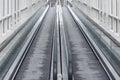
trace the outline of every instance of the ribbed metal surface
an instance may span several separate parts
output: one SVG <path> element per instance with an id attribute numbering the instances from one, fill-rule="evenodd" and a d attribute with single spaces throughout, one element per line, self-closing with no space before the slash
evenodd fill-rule
<path id="1" fill-rule="evenodd" d="M 17 80 L 48 80 L 49 78 L 50 68 L 50 64 L 52 43 L 53 27 L 54 27 L 53 24 L 54 24 L 53 22 L 55 15 L 54 17 L 55 13 L 55 8 L 50 8 L 50 9 L 47 14 L 42 24 L 43 27 L 40 30 L 37 35 L 29 51 L 28 52 L 28 53 L 18 73 L 16 78 L 14 79 Z"/>
<path id="2" fill-rule="evenodd" d="M 69 37 L 68 41 L 69 39 L 70 47 L 69 45 L 71 52 L 72 56 L 73 74 L 75 80 L 109 80 L 109 79 L 102 67 L 99 62 L 97 58 L 96 57 L 88 44 L 82 34 L 79 30 L 76 24 L 70 14 L 66 8 L 63 8 L 63 11 L 64 23 Z"/>

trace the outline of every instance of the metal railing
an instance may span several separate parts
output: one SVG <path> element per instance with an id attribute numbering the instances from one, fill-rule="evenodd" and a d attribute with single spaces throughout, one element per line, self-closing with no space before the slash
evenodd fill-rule
<path id="1" fill-rule="evenodd" d="M 30 17 L 36 13 L 40 7 L 44 5 L 45 2 L 40 0 L 38 1 L 33 1 L 35 2 L 28 0 L 26 2 L 23 0 L 16 0 L 16 2 L 14 1 L 10 1 L 0 0 L 0 5 L 1 3 L 0 8 L 0 44 L 9 37 L 24 24 L 26 21 L 30 19 Z M 6 5 L 7 4 L 9 5 Z"/>

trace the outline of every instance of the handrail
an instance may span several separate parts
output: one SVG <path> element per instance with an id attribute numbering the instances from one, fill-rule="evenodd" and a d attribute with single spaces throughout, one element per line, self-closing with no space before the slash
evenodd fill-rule
<path id="1" fill-rule="evenodd" d="M 85 37 L 89 43 L 89 44 L 97 57 L 99 60 L 101 64 L 106 72 L 110 79 L 111 80 L 119 80 L 120 78 L 120 77 L 113 66 L 103 52 L 98 46 L 95 41 L 91 38 L 90 33 L 83 23 L 81 21 L 72 10 L 69 5 L 68 8 L 68 9 L 75 21 L 78 25 L 80 30 L 82 31 Z"/>
<path id="2" fill-rule="evenodd" d="M 38 20 L 30 32 L 27 37 L 27 40 L 23 47 L 19 53 L 15 60 L 12 64 L 8 71 L 3 79 L 4 80 L 14 80 L 15 76 L 16 76 L 17 72 L 19 69 L 22 62 L 24 58 L 27 53 L 27 51 L 29 48 L 29 47 L 34 39 L 34 37 L 35 37 L 37 32 L 39 28 L 39 26 L 43 20 L 49 8 L 49 6 L 47 6 L 47 7 L 40 18 Z"/>
<path id="3" fill-rule="evenodd" d="M 72 74 L 73 76 L 72 71 L 72 56 L 68 48 L 68 46 L 67 37 L 65 36 L 67 36 L 65 32 L 65 27 L 64 26 L 62 14 L 62 9 L 60 5 L 59 7 L 59 15 L 60 25 L 60 29 L 61 43 L 61 55 L 62 59 L 61 57 L 62 65 L 62 73 L 63 77 L 62 75 L 63 79 L 64 80 L 72 80 L 73 78 L 73 77 Z"/>

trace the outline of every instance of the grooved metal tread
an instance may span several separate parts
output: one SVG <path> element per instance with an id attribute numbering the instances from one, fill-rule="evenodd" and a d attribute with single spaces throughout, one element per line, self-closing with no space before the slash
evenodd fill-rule
<path id="1" fill-rule="evenodd" d="M 55 12 L 55 8 L 53 7 L 51 8 L 50 8 L 42 24 L 42 30 L 41 28 L 31 46 L 25 59 L 21 66 L 21 67 L 15 79 L 16 80 L 49 80 L 49 79 L 50 63 L 52 43 L 52 37 L 53 33 L 52 35 L 53 28 L 52 28 L 53 26 L 51 25 L 55 23 L 52 23 L 54 19 Z"/>
<path id="2" fill-rule="evenodd" d="M 64 7 L 63 10 L 64 25 L 68 34 L 68 38 L 70 45 L 70 47 L 69 45 L 71 51 L 72 57 L 73 72 L 74 80 L 109 80 L 109 79 L 102 67 L 99 62 L 97 58 L 96 57 L 88 44 L 82 34 L 79 30 L 76 24 L 71 16 L 72 15 L 68 12 L 67 8 Z"/>

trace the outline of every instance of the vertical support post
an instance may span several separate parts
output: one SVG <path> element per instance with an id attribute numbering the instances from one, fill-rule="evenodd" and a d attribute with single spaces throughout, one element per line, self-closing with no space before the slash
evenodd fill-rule
<path id="1" fill-rule="evenodd" d="M 0 0 L 0 8 L 1 6 L 0 13 L 0 19 L 2 19 L 3 13 L 3 0 Z M 3 29 L 2 20 L 0 22 L 0 37 L 1 37 L 3 33 Z"/>

